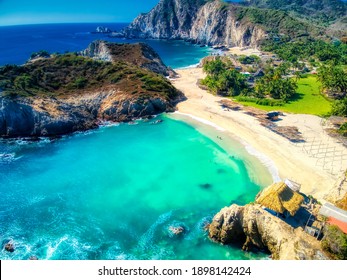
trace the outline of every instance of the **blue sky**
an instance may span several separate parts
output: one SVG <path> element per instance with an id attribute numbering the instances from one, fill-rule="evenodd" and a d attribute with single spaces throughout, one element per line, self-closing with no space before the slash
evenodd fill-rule
<path id="1" fill-rule="evenodd" d="M 159 0 L 58 0 L 0 0 L 0 25 L 12 25 L 25 24 L 48 23 L 77 22 L 129 22 L 142 12 L 147 12 L 159 2 Z"/>

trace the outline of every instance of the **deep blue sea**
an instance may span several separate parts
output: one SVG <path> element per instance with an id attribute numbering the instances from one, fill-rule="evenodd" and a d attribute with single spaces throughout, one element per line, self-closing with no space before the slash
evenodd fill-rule
<path id="1" fill-rule="evenodd" d="M 48 24 L 36 25 L 8 26 L 0 27 L 0 65 L 11 64 L 22 64 L 26 62 L 32 53 L 41 50 L 45 50 L 52 53 L 57 52 L 61 53 L 68 52 L 80 51 L 86 48 L 92 41 L 100 39 L 114 42 L 125 43 L 144 42 L 144 40 L 130 40 L 115 38 L 110 38 L 105 34 L 92 34 L 91 32 L 95 31 L 98 26 L 105 26 L 118 31 L 129 25 L 125 23 L 87 23 L 85 24 Z M 197 64 L 201 58 L 205 56 L 211 51 L 209 48 L 197 46 L 183 41 L 153 40 L 145 40 L 145 42 L 152 46 L 158 53 L 161 57 L 165 64 L 174 68 L 184 67 Z"/>

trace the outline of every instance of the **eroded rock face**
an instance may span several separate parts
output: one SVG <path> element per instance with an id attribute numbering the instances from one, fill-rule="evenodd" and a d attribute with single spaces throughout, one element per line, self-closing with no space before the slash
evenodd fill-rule
<path id="1" fill-rule="evenodd" d="M 145 44 L 118 44 L 101 41 L 94 41 L 81 55 L 108 62 L 94 62 L 90 59 L 77 55 L 64 55 L 36 60 L 21 66 L 7 66 L 1 67 L 3 83 L 3 92 L 0 88 L 0 137 L 6 138 L 23 137 L 52 137 L 95 128 L 103 121 L 112 121 L 116 122 L 131 121 L 137 118 L 145 118 L 165 112 L 172 112 L 177 101 L 183 98 L 183 94 L 177 91 L 164 76 L 172 74 L 171 70 L 165 66 L 156 52 L 150 47 Z M 16 83 L 19 77 L 28 81 L 24 85 Z"/>
<path id="2" fill-rule="evenodd" d="M 147 69 L 161 75 L 173 77 L 177 75 L 171 68 L 166 66 L 163 62 L 158 54 L 148 45 L 143 43 L 129 44 L 121 44 L 108 42 L 100 40 L 98 40 L 91 43 L 88 48 L 81 52 L 81 55 L 93 58 L 97 60 L 112 62 L 116 62 L 120 61 L 129 63 L 136 66 Z"/>
<path id="3" fill-rule="evenodd" d="M 127 37 L 174 39 L 184 39 L 198 44 L 219 45 L 224 45 L 229 47 L 238 46 L 242 47 L 247 46 L 257 47 L 260 41 L 265 38 L 265 31 L 259 27 L 248 22 L 239 22 L 233 11 L 229 9 L 223 9 L 222 1 L 217 0 L 213 1 L 193 0 L 184 1 L 180 0 L 161 0 L 159 4 L 148 13 L 138 16 L 124 32 Z"/>
<path id="4" fill-rule="evenodd" d="M 332 189 L 328 192 L 324 198 L 325 199 L 330 202 L 334 204 L 336 204 L 340 201 L 344 199 L 347 195 L 347 179 L 345 171 L 338 179 Z M 343 208 L 345 210 L 347 210 L 347 209 Z M 340 204 L 339 207 L 341 207 Z"/>
<path id="5" fill-rule="evenodd" d="M 243 207 L 234 204 L 232 206 L 223 208 L 214 218 L 209 227 L 209 237 L 214 241 L 224 244 L 239 243 L 243 243 L 243 249 L 247 250 L 254 246 L 261 249 L 268 250 L 272 253 L 272 257 L 275 259 L 291 260 L 296 259 L 328 259 L 320 247 L 320 243 L 314 238 L 307 234 L 301 228 L 295 229 L 278 218 L 272 215 L 257 205 L 247 205 Z"/>
<path id="6" fill-rule="evenodd" d="M 63 135 L 78 131 L 83 131 L 98 127 L 101 121 L 112 121 L 117 122 L 130 121 L 135 118 L 146 117 L 168 111 L 174 111 L 174 106 L 170 100 L 162 97 L 131 97 L 113 90 L 103 92 L 87 93 L 81 96 L 73 96 L 63 99 L 59 99 L 47 97 L 43 98 L 26 98 L 22 97 L 14 99 L 10 99 L 5 97 L 0 97 L 0 104 L 2 104 L 2 108 L 0 108 L 0 137 L 6 137 L 10 138 L 19 137 L 47 137 Z"/>

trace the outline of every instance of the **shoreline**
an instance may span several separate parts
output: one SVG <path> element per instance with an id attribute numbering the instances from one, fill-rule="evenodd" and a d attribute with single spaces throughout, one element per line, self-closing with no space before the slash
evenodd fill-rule
<path id="1" fill-rule="evenodd" d="M 177 114 L 181 114 L 189 116 L 198 121 L 219 129 L 219 131 L 227 132 L 231 134 L 233 139 L 241 143 L 250 154 L 259 154 L 258 161 L 263 157 L 263 164 L 266 166 L 268 162 L 273 168 L 278 169 L 279 179 L 289 179 L 301 184 L 301 191 L 307 195 L 311 195 L 323 202 L 325 201 L 324 197 L 334 186 L 340 174 L 333 174 L 323 166 L 318 165 L 319 160 L 314 155 L 305 153 L 303 146 L 306 144 L 295 144 L 260 125 L 256 118 L 248 115 L 241 111 L 224 111 L 218 102 L 225 98 L 213 95 L 204 90 L 200 89 L 196 84 L 197 80 L 205 77 L 201 68 L 196 67 L 187 69 L 174 69 L 180 76 L 172 82 L 175 87 L 184 93 L 187 99 L 177 104 Z M 279 125 L 291 126 L 296 126 L 310 145 L 309 137 L 315 137 L 313 141 L 319 140 L 323 143 L 327 142 L 331 145 L 339 149 L 346 150 L 342 145 L 334 142 L 331 137 L 326 134 L 321 124 L 321 118 L 312 115 L 292 114 L 285 114 L 282 120 L 277 123 Z M 341 169 L 347 167 L 346 162 L 341 162 Z"/>
<path id="2" fill-rule="evenodd" d="M 270 169 L 267 165 L 262 162 L 262 156 L 267 157 L 259 153 L 256 155 L 249 152 L 244 144 L 240 140 L 236 138 L 226 130 L 222 129 L 218 129 L 219 127 L 205 120 L 195 117 L 195 116 L 178 112 L 174 112 L 166 115 L 171 119 L 183 122 L 193 127 L 202 134 L 207 137 L 222 149 L 230 156 L 242 161 L 246 168 L 250 180 L 261 187 L 262 189 L 273 183 L 276 179 L 277 174 Z M 264 176 L 259 176 L 259 172 Z"/>

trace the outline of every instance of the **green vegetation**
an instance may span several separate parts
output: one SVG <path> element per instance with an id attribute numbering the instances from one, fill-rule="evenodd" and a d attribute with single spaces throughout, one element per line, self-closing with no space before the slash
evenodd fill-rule
<path id="1" fill-rule="evenodd" d="M 254 89 L 250 87 L 247 82 L 247 78 L 233 67 L 231 63 L 224 62 L 218 57 L 214 60 L 205 62 L 203 69 L 207 76 L 202 82 L 203 85 L 207 86 L 209 90 L 216 94 L 227 96 L 237 96 L 241 95 L 246 96 L 251 96 L 257 98 L 257 104 L 278 104 L 280 103 L 269 101 L 261 101 L 258 99 L 275 99 L 287 102 L 295 95 L 297 86 L 295 80 L 291 78 L 285 78 L 281 75 L 286 72 L 285 67 L 272 68 L 268 68 L 265 75 L 256 81 Z"/>
<path id="2" fill-rule="evenodd" d="M 248 64 L 259 63 L 261 61 L 259 56 L 255 55 L 245 56 L 247 55 L 242 55 L 237 59 L 243 64 Z"/>
<path id="3" fill-rule="evenodd" d="M 332 104 L 332 109 L 331 111 L 332 115 L 340 116 L 344 116 L 347 117 L 347 97 L 343 98 L 344 99 L 334 101 L 333 106 Z"/>
<path id="4" fill-rule="evenodd" d="M 49 52 L 45 50 L 40 50 L 42 51 L 35 52 L 31 54 L 30 59 L 39 58 L 39 57 L 46 58 L 50 57 L 50 56 Z"/>
<path id="5" fill-rule="evenodd" d="M 308 61 L 314 66 L 318 65 L 317 62 L 322 62 L 326 63 L 330 62 L 336 65 L 343 65 L 347 64 L 347 44 L 339 43 L 341 42 L 330 43 L 320 40 L 309 39 L 293 40 L 287 36 L 283 36 L 280 40 L 276 40 L 273 38 L 268 39 L 262 43 L 262 50 L 276 53 L 282 60 L 291 62 L 304 61 Z"/>
<path id="6" fill-rule="evenodd" d="M 275 99 L 280 99 L 285 102 L 289 101 L 296 93 L 297 85 L 295 80 L 291 78 L 283 78 L 282 74 L 283 70 L 279 67 L 275 69 L 271 68 L 267 70 L 265 76 L 256 81 L 255 86 L 255 96 L 259 98 L 263 98 L 268 97 Z"/>
<path id="7" fill-rule="evenodd" d="M 207 74 L 207 76 L 201 83 L 209 88 L 209 90 L 216 94 L 227 96 L 236 96 L 246 92 L 250 89 L 246 81 L 246 77 L 232 67 L 232 65 L 224 62 L 219 58 L 214 59 L 216 60 L 205 62 L 203 69 Z"/>
<path id="8" fill-rule="evenodd" d="M 53 57 L 39 60 L 22 66 L 8 65 L 0 68 L 0 89 L 4 92 L 0 93 L 4 95 L 22 96 L 49 95 L 59 96 L 82 93 L 87 89 L 98 89 L 116 85 L 117 87 L 125 92 L 134 92 L 145 95 L 151 92 L 160 94 L 162 96 L 172 98 L 177 95 L 177 91 L 167 79 L 148 70 L 137 67 L 125 62 L 118 62 L 114 63 L 98 61 L 71 53 L 62 55 L 57 55 Z"/>
<path id="9" fill-rule="evenodd" d="M 347 122 L 343 124 L 342 124 L 338 130 L 339 134 L 344 135 L 342 136 L 347 136 Z"/>
<path id="10" fill-rule="evenodd" d="M 347 68 L 342 66 L 326 65 L 322 65 L 318 70 L 318 79 L 322 84 L 323 89 L 329 91 L 340 93 L 345 92 L 347 92 Z"/>
<path id="11" fill-rule="evenodd" d="M 342 260 L 346 260 L 347 258 L 347 235 L 342 232 L 337 226 L 327 226 L 324 232 L 324 237 L 322 241 L 322 247 L 331 254 L 334 258 Z"/>
<path id="12" fill-rule="evenodd" d="M 311 0 L 307 1 L 299 0 L 248 0 L 246 4 L 262 8 L 278 9 L 289 13 L 294 16 L 308 19 L 313 20 L 318 23 L 328 23 L 346 14 L 346 4 L 339 0 Z"/>
<path id="13" fill-rule="evenodd" d="M 257 100 L 249 100 L 245 101 L 237 99 L 241 104 L 258 108 L 267 111 L 280 110 L 285 112 L 294 113 L 310 114 L 322 116 L 329 114 L 331 109 L 331 102 L 323 96 L 320 92 L 320 88 L 321 84 L 316 80 L 315 76 L 311 75 L 309 77 L 298 79 L 298 87 L 296 95 L 290 100 L 286 103 L 278 104 L 274 106 L 268 105 L 262 105 L 255 103 Z"/>
<path id="14" fill-rule="evenodd" d="M 238 21 L 246 21 L 262 26 L 267 32 L 271 33 L 280 34 L 282 33 L 291 36 L 292 38 L 311 35 L 317 35 L 321 32 L 318 28 L 308 23 L 302 21 L 296 18 L 289 15 L 284 11 L 268 9 L 261 9 L 253 7 L 243 7 L 239 6 L 235 11 L 235 16 Z"/>

